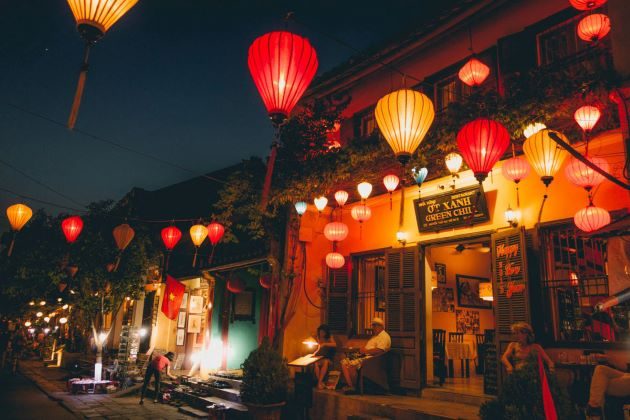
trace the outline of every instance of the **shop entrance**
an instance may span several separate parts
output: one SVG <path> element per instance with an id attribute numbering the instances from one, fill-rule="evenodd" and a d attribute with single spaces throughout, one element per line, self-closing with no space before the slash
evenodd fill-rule
<path id="1" fill-rule="evenodd" d="M 426 283 L 430 282 L 432 299 L 427 299 L 426 308 L 427 344 L 427 386 L 438 386 L 459 393 L 473 395 L 484 395 L 485 354 L 488 349 L 494 349 L 495 318 L 492 303 L 492 266 L 491 239 L 489 235 L 471 239 L 425 246 L 425 273 Z"/>

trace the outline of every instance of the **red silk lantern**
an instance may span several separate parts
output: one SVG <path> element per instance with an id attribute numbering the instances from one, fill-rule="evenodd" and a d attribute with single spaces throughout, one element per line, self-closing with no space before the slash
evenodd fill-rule
<path id="1" fill-rule="evenodd" d="M 167 250 L 170 251 L 174 248 L 181 238 L 182 233 L 177 227 L 173 226 L 169 226 L 161 230 L 161 236 L 164 244 Z"/>
<path id="2" fill-rule="evenodd" d="M 316 52 L 307 39 L 285 31 L 276 31 L 261 36 L 255 40 L 249 48 L 248 57 L 248 65 L 252 77 L 265 105 L 271 120 L 274 124 L 278 125 L 284 122 L 305 91 L 315 75 L 318 65 Z"/>
<path id="3" fill-rule="evenodd" d="M 608 0 L 568 0 L 574 8 L 581 11 L 590 10 L 600 7 L 605 4 Z"/>
<path id="4" fill-rule="evenodd" d="M 509 134 L 506 128 L 498 122 L 487 119 L 479 118 L 468 123 L 462 127 L 457 136 L 457 145 L 465 161 L 474 173 L 476 178 L 479 182 L 483 182 L 495 164 L 505 152 L 510 144 L 510 139 Z"/>
<path id="5" fill-rule="evenodd" d="M 599 229 L 611 223 L 610 213 L 605 209 L 594 206 L 591 201 L 588 206 L 578 211 L 574 217 L 574 224 L 580 229 L 585 232 L 591 232 Z"/>
<path id="6" fill-rule="evenodd" d="M 259 282 L 262 288 L 269 289 L 271 286 L 271 275 L 269 274 L 265 274 L 260 277 Z"/>
<path id="7" fill-rule="evenodd" d="M 113 229 L 113 234 L 117 247 L 121 252 L 125 250 L 134 237 L 136 232 L 127 224 L 122 224 L 117 226 Z"/>
<path id="8" fill-rule="evenodd" d="M 215 246 L 221 240 L 223 236 L 225 231 L 224 226 L 219 223 L 215 222 L 212 222 L 207 226 L 208 230 L 208 237 L 212 245 Z"/>
<path id="9" fill-rule="evenodd" d="M 520 157 L 514 157 L 507 160 L 503 163 L 502 169 L 502 173 L 505 178 L 509 180 L 518 184 L 520 181 L 528 176 L 531 170 L 531 167 L 527 161 L 527 160 Z"/>
<path id="10" fill-rule="evenodd" d="M 586 132 L 590 132 L 597 123 L 601 117 L 601 113 L 599 109 L 595 106 L 585 105 L 576 110 L 574 114 L 574 118 L 577 124 Z"/>
<path id="11" fill-rule="evenodd" d="M 326 263 L 329 268 L 334 269 L 338 269 L 344 266 L 345 262 L 345 258 L 339 253 L 335 252 L 331 252 L 326 255 Z"/>
<path id="12" fill-rule="evenodd" d="M 606 36 L 611 31 L 610 19 L 605 14 L 592 14 L 584 17 L 578 24 L 577 31 L 578 36 L 583 40 L 587 42 L 597 42 Z"/>
<path id="13" fill-rule="evenodd" d="M 227 285 L 227 289 L 232 293 L 237 294 L 243 292 L 245 289 L 245 284 L 243 280 L 237 277 L 232 277 L 228 280 Z"/>
<path id="14" fill-rule="evenodd" d="M 490 72 L 490 68 L 485 64 L 479 60 L 473 57 L 460 69 L 458 75 L 461 81 L 467 85 L 473 87 L 481 85 L 487 78 Z"/>
<path id="15" fill-rule="evenodd" d="M 565 174 L 571 183 L 588 191 L 600 184 L 605 179 L 603 175 L 595 171 L 579 160 L 571 157 L 565 169 Z M 606 159 L 598 157 L 587 157 L 588 160 L 595 165 L 606 172 L 609 172 L 609 165 Z"/>
<path id="16" fill-rule="evenodd" d="M 347 201 L 349 196 L 348 192 L 343 190 L 340 190 L 336 192 L 334 196 L 337 203 L 340 207 L 344 207 L 343 206 Z"/>
<path id="17" fill-rule="evenodd" d="M 63 220 L 61 226 L 65 237 L 68 243 L 72 243 L 76 241 L 82 230 L 84 225 L 82 219 L 78 216 L 72 216 Z"/>
<path id="18" fill-rule="evenodd" d="M 349 231 L 348 227 L 345 223 L 339 222 L 332 222 L 327 224 L 324 228 L 324 234 L 326 238 L 330 241 L 335 242 L 343 241 L 348 235 Z"/>

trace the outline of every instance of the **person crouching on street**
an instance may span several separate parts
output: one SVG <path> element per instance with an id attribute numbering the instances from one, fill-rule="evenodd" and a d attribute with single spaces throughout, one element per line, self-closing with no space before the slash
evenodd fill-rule
<path id="1" fill-rule="evenodd" d="M 171 363 L 174 358 L 174 353 L 169 352 L 165 355 L 158 355 L 150 362 L 145 374 L 144 381 L 141 391 L 140 401 L 139 404 L 143 404 L 144 397 L 146 392 L 146 389 L 150 382 L 153 376 L 155 379 L 155 394 L 154 403 L 158 403 L 158 397 L 160 392 L 161 372 L 166 368 L 166 375 L 172 379 L 176 379 L 178 378 L 170 373 Z"/>

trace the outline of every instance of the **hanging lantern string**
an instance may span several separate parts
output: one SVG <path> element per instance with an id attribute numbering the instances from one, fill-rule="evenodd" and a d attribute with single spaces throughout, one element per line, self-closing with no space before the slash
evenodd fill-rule
<path id="1" fill-rule="evenodd" d="M 399 222 L 399 228 L 402 228 L 404 223 L 404 213 L 405 193 L 404 195 L 405 186 L 404 181 L 406 166 L 405 164 L 401 164 L 401 174 L 400 181 L 401 199 L 400 205 Z"/>
<path id="2" fill-rule="evenodd" d="M 72 106 L 70 114 L 68 119 L 67 126 L 70 130 L 74 129 L 78 115 L 79 110 L 84 90 L 89 66 L 88 62 L 90 50 L 92 43 L 93 42 L 87 41 L 85 43 L 83 60 L 80 69 L 78 81 Z"/>

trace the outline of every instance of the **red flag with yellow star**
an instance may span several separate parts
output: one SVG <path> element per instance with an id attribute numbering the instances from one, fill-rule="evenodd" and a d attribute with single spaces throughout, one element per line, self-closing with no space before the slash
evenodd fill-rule
<path id="1" fill-rule="evenodd" d="M 185 285 L 178 281 L 174 278 L 167 274 L 166 279 L 166 287 L 161 309 L 165 316 L 172 320 L 176 319 L 182 302 L 185 289 Z"/>

